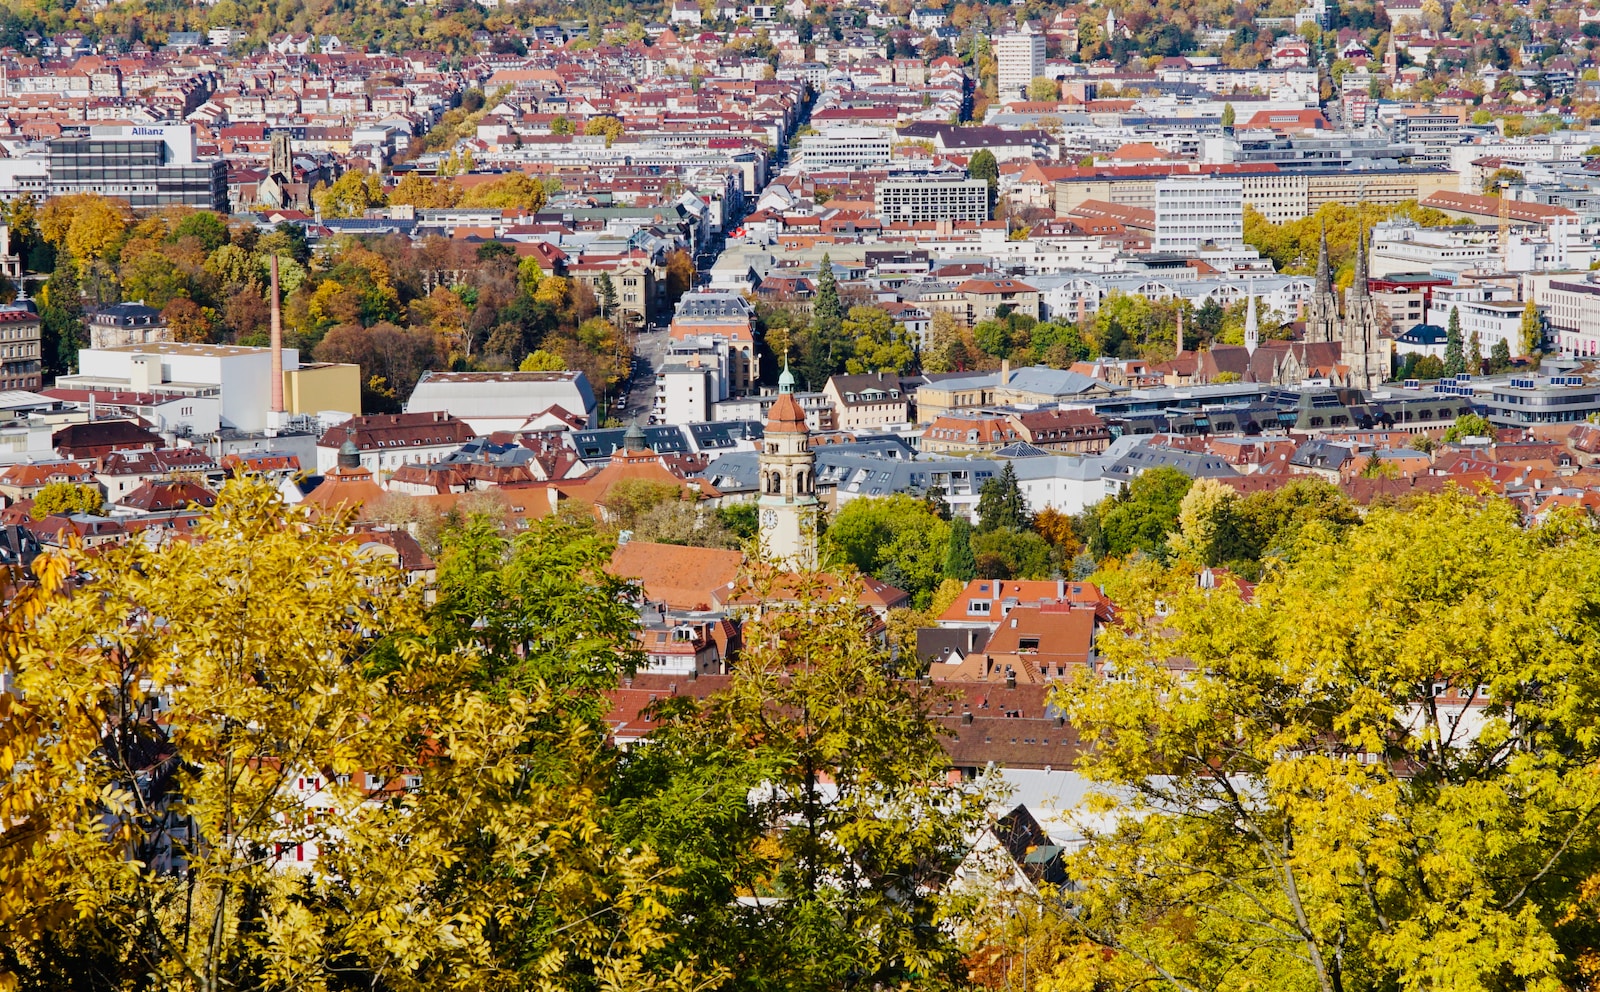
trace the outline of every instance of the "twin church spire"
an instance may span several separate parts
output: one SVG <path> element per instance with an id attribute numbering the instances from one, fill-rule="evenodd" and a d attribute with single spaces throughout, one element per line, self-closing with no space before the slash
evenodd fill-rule
<path id="1" fill-rule="evenodd" d="M 1339 343 L 1341 347 L 1341 364 L 1346 367 L 1349 386 L 1367 390 L 1376 388 L 1390 377 L 1390 358 L 1387 343 L 1383 341 L 1375 304 L 1371 296 L 1367 254 L 1368 243 L 1364 224 L 1358 231 L 1354 279 L 1345 294 L 1342 309 L 1333 284 L 1325 224 L 1319 240 L 1317 265 L 1312 297 L 1305 320 L 1305 340 L 1309 343 Z"/>

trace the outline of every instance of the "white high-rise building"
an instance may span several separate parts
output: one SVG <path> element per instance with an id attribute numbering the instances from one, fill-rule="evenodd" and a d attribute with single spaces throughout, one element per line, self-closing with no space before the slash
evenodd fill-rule
<path id="1" fill-rule="evenodd" d="M 1001 34 L 995 38 L 993 43 L 997 66 L 997 82 L 999 98 L 1004 101 L 1026 95 L 1028 86 L 1034 78 L 1045 75 L 1046 61 L 1046 38 L 1028 27 L 1020 31 Z"/>
<path id="2" fill-rule="evenodd" d="M 1197 251 L 1209 245 L 1219 248 L 1234 248 L 1243 245 L 1243 183 L 1237 179 L 1191 178 L 1175 177 L 1157 182 L 1155 213 L 1155 249 L 1159 251 Z"/>

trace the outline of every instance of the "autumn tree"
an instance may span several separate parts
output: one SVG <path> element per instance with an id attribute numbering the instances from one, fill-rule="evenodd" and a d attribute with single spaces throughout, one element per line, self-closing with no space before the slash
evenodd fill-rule
<path id="1" fill-rule="evenodd" d="M 462 206 L 508 210 L 537 211 L 545 204 L 547 196 L 543 183 L 522 172 L 512 172 L 495 181 L 475 186 L 467 192 L 460 202 Z"/>
<path id="2" fill-rule="evenodd" d="M 1082 550 L 1082 543 L 1074 525 L 1072 517 L 1050 506 L 1046 506 L 1033 517 L 1033 528 L 1053 549 L 1059 562 L 1068 563 Z"/>
<path id="3" fill-rule="evenodd" d="M 217 312 L 209 307 L 203 307 L 187 297 L 175 297 L 162 308 L 161 315 L 175 341 L 210 344 L 214 339 L 220 321 Z"/>
<path id="4" fill-rule="evenodd" d="M 677 301 L 685 294 L 692 290 L 698 277 L 698 272 L 693 256 L 683 249 L 677 249 L 667 255 L 665 266 L 666 298 L 669 309 L 676 306 Z"/>
<path id="5" fill-rule="evenodd" d="M 608 148 L 619 138 L 623 135 L 625 129 L 622 121 L 614 116 L 600 115 L 589 119 L 585 124 L 584 134 L 590 136 L 598 135 L 604 137 Z"/>
<path id="6" fill-rule="evenodd" d="M 461 203 L 463 192 L 461 187 L 448 179 L 429 178 L 417 172 L 408 172 L 388 195 L 388 202 L 392 205 L 408 205 L 418 208 L 447 208 L 456 206 Z"/>
<path id="7" fill-rule="evenodd" d="M 637 520 L 661 504 L 670 501 L 675 502 L 685 497 L 682 487 L 668 482 L 634 478 L 619 480 L 608 489 L 601 500 L 608 522 L 621 530 L 632 530 Z"/>
<path id="8" fill-rule="evenodd" d="M 38 225 L 41 236 L 62 255 L 70 257 L 78 266 L 77 277 L 81 285 L 87 284 L 94 299 L 102 299 L 109 290 L 107 259 L 117 250 L 127 233 L 129 212 L 125 203 L 96 194 L 85 193 L 53 198 L 38 212 Z"/>
<path id="9" fill-rule="evenodd" d="M 1600 795 L 1594 784 L 1600 643 L 1572 626 L 1600 606 L 1600 538 L 1559 514 L 1543 526 L 1525 527 L 1514 503 L 1456 493 L 1422 501 L 1409 511 L 1376 508 L 1340 538 L 1314 536 L 1300 559 L 1267 575 L 1248 597 L 1231 583 L 1200 589 L 1189 571 L 1145 564 L 1122 587 L 1123 622 L 1096 643 L 1111 680 L 1086 673 L 1057 699 L 1086 747 L 1077 770 L 1096 784 L 1095 825 L 1065 867 L 1073 889 L 1045 893 L 1043 930 L 1061 937 L 1033 948 L 1042 983 L 1061 988 L 1144 986 L 1172 990 L 1432 988 L 1446 970 L 1453 990 L 1580 986 L 1598 932 L 1591 882 L 1600 863 Z"/>
<path id="10" fill-rule="evenodd" d="M 386 201 L 381 179 L 375 172 L 363 172 L 359 170 L 351 170 L 342 174 L 331 184 L 319 184 L 311 195 L 318 212 L 324 217 L 333 218 L 362 217 L 367 210 L 383 205 Z"/>
<path id="11" fill-rule="evenodd" d="M 95 514 L 101 510 L 104 498 L 99 486 L 66 482 L 56 482 L 45 485 L 35 496 L 29 512 L 33 520 L 41 520 L 52 514 L 72 514 L 76 513 Z"/>
<path id="12" fill-rule="evenodd" d="M 563 672 L 614 672 L 627 656 L 621 623 L 632 609 L 599 571 L 609 550 L 541 525 L 468 580 L 455 543 L 441 561 L 441 602 L 487 618 L 469 644 L 387 560 L 346 539 L 347 520 L 284 508 L 272 486 L 235 479 L 187 541 L 149 542 L 41 557 L 39 583 L 10 605 L 4 618 L 3 661 L 16 680 L 0 725 L 0 980 L 35 988 L 83 985 L 85 975 L 142 977 L 175 988 L 380 986 L 401 990 L 497 986 L 685 990 L 700 986 L 691 969 L 647 970 L 646 958 L 664 942 L 658 899 L 670 890 L 650 854 L 603 842 L 593 802 L 607 767 L 591 694 L 573 694 Z M 461 597 L 461 584 L 494 592 L 480 610 Z M 525 599 L 505 571 L 534 578 L 539 594 Z M 508 630 L 488 613 L 496 603 L 518 611 Z M 517 638 L 514 653 L 497 633 Z"/>
<path id="13" fill-rule="evenodd" d="M 1028 87 L 1028 99 L 1037 102 L 1055 102 L 1060 96 L 1059 85 L 1056 80 L 1049 77 L 1041 76 L 1032 78 Z"/>
<path id="14" fill-rule="evenodd" d="M 519 370 L 526 372 L 555 371 L 565 371 L 566 367 L 564 360 L 559 356 L 547 351 L 540 349 L 531 352 L 523 358 L 519 365 Z"/>
<path id="15" fill-rule="evenodd" d="M 717 964 L 727 971 L 730 988 L 818 991 L 846 988 L 954 989 L 965 985 L 965 968 L 949 921 L 956 906 L 951 884 L 989 799 L 981 783 L 953 783 L 933 712 L 935 696 L 913 680 L 897 678 L 887 650 L 871 632 L 877 620 L 847 587 L 832 595 L 807 584 L 796 607 L 771 606 L 745 628 L 746 650 L 724 689 L 701 704 L 686 694 L 663 700 L 654 713 L 659 730 L 628 750 L 613 796 L 618 837 L 654 849 L 683 882 L 665 898 L 681 935 L 664 953 L 668 962 L 698 948 L 703 970 Z"/>
<path id="16" fill-rule="evenodd" d="M 1543 318 L 1536 304 L 1530 299 L 1525 305 L 1522 313 L 1520 327 L 1520 341 L 1521 353 L 1525 355 L 1536 355 L 1543 347 L 1544 331 Z"/>

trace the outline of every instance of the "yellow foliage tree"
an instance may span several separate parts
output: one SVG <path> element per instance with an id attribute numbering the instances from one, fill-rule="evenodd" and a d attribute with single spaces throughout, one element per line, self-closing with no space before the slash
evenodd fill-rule
<path id="1" fill-rule="evenodd" d="M 523 357 L 518 369 L 525 372 L 566 371 L 566 363 L 561 357 L 543 349 L 538 349 Z"/>
<path id="2" fill-rule="evenodd" d="M 547 196 L 543 183 L 521 172 L 515 172 L 489 183 L 477 186 L 467 192 L 461 202 L 462 206 L 473 207 L 537 211 L 545 204 Z"/>
<path id="3" fill-rule="evenodd" d="M 555 307 L 563 306 L 567 298 L 569 288 L 567 278 L 559 276 L 545 276 L 539 282 L 534 297 L 536 302 Z"/>
<path id="4" fill-rule="evenodd" d="M 39 211 L 38 224 L 41 236 L 58 250 L 71 254 L 81 265 L 86 267 L 103 260 L 123 239 L 128 229 L 128 211 L 125 204 L 100 195 L 87 193 L 53 198 Z"/>
<path id="5" fill-rule="evenodd" d="M 457 206 L 463 198 L 463 190 L 457 184 L 446 179 L 430 179 L 414 171 L 406 174 L 388 195 L 388 202 L 393 205 L 408 205 L 419 208 L 447 208 Z"/>
<path id="6" fill-rule="evenodd" d="M 381 206 L 386 202 L 381 180 L 378 174 L 351 170 L 339 176 L 332 185 L 320 184 L 313 192 L 313 200 L 322 217 L 333 218 L 361 217 L 368 209 Z"/>
<path id="7" fill-rule="evenodd" d="M 605 137 L 607 147 L 611 146 L 615 141 L 623 135 L 625 129 L 622 121 L 614 116 L 602 115 L 590 119 L 585 123 L 584 135 L 601 135 Z"/>
<path id="8" fill-rule="evenodd" d="M 1118 584 L 1122 622 L 1096 645 L 1103 661 L 1057 697 L 1085 747 L 1077 770 L 1098 785 L 1091 804 L 1098 826 L 1065 866 L 1072 892 L 1046 890 L 1044 933 L 1032 947 L 1044 988 L 1133 987 L 1218 990 L 1379 988 L 1481 992 L 1507 987 L 1550 992 L 1585 985 L 1582 961 L 1600 929 L 1589 880 L 1600 870 L 1600 734 L 1600 642 L 1583 618 L 1600 614 L 1600 535 L 1582 519 L 1556 514 L 1543 526 L 1525 527 L 1515 503 L 1457 492 L 1420 501 L 1411 510 L 1377 509 L 1341 535 L 1317 522 L 1302 530 L 1293 560 L 1271 570 L 1248 598 L 1230 581 L 1209 589 L 1195 582 L 1192 562 L 1169 571 L 1150 562 L 1128 570 Z M 1213 539 L 1202 521 L 1212 500 L 1196 500 L 1185 543 L 1199 548 Z"/>
<path id="9" fill-rule="evenodd" d="M 347 518 L 285 508 L 269 485 L 235 479 L 189 540 L 45 556 L 0 623 L 0 658 L 16 679 L 0 702 L 0 986 L 71 987 L 82 975 L 133 976 L 173 989 L 382 987 L 399 991 L 585 987 L 601 992 L 696 992 L 715 980 L 686 966 L 650 970 L 646 956 L 663 946 L 664 900 L 675 890 L 650 853 L 609 844 L 594 812 L 604 766 L 604 724 L 581 716 L 584 699 L 527 670 L 515 683 L 485 679 L 489 664 L 475 647 L 441 648 L 421 594 L 388 559 L 366 555 L 346 536 Z M 524 565 L 540 577 L 540 632 L 557 636 L 540 658 L 575 649 L 589 613 L 612 607 L 579 582 L 607 548 L 573 552 L 539 552 Z"/>

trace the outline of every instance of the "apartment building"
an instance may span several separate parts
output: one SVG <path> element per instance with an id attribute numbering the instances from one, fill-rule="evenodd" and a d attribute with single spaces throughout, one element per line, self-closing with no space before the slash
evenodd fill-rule
<path id="1" fill-rule="evenodd" d="M 1029 29 L 997 35 L 993 42 L 997 66 L 997 82 L 999 95 L 1003 100 L 1025 95 L 1029 85 L 1034 78 L 1045 75 L 1046 55 L 1046 36 Z"/>

